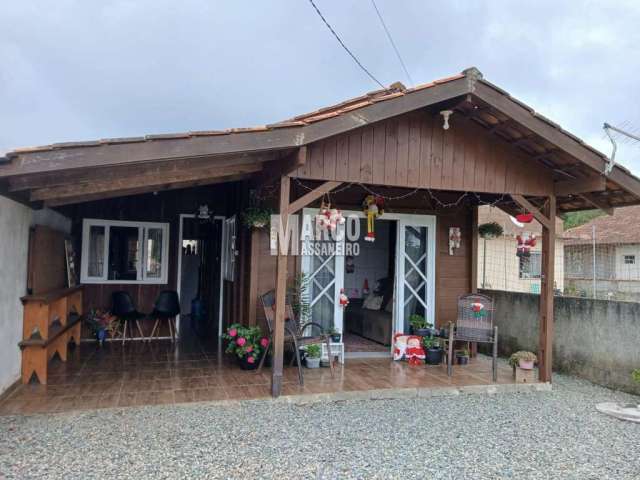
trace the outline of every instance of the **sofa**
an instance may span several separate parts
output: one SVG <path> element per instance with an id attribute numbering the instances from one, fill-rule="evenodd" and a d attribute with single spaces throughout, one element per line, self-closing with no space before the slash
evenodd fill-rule
<path id="1" fill-rule="evenodd" d="M 387 309 L 376 310 L 364 309 L 362 300 L 353 299 L 345 309 L 344 316 L 345 332 L 356 334 L 362 337 L 384 345 L 390 345 L 392 333 L 392 313 L 385 310 Z"/>

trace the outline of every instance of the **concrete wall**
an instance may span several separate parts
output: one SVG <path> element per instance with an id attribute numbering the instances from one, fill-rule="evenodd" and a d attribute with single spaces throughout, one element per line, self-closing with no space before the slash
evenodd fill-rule
<path id="1" fill-rule="evenodd" d="M 63 231 L 70 232 L 71 222 L 63 216 L 51 210 L 34 211 L 25 206 L 0 196 L 0 337 L 0 394 L 20 377 L 21 361 L 20 351 L 17 345 L 22 336 L 22 318 L 23 312 L 20 297 L 26 294 L 28 243 L 29 227 L 36 224 L 46 225 Z"/>
<path id="2" fill-rule="evenodd" d="M 601 385 L 640 394 L 640 386 L 631 381 L 631 372 L 640 366 L 640 304 L 636 303 L 563 297 L 555 297 L 555 331 L 553 347 L 553 369 L 575 374 Z M 499 346 L 501 353 L 507 355 L 517 350 L 538 351 L 538 318 L 539 296 L 530 294 L 498 291 L 483 291 L 496 300 L 496 322 L 499 328 Z"/>

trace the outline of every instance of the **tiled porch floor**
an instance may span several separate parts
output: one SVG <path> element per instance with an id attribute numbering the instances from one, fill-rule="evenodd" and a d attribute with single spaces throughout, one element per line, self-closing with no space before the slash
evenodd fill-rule
<path id="1" fill-rule="evenodd" d="M 21 385 L 0 403 L 0 415 L 71 411 L 84 409 L 221 400 L 238 400 L 268 397 L 270 393 L 270 369 L 266 368 L 259 374 L 252 371 L 243 371 L 215 346 L 207 348 L 199 344 L 195 347 L 187 348 L 180 344 L 172 345 L 168 340 L 150 343 L 130 342 L 123 347 L 120 342 L 113 342 L 100 349 L 93 343 L 85 343 L 71 355 L 67 363 L 55 361 L 50 364 L 49 385 Z M 296 367 L 286 367 L 282 395 L 312 394 L 393 388 L 486 385 L 491 383 L 491 362 L 484 357 L 478 357 L 466 366 L 455 367 L 453 378 L 446 377 L 446 366 L 425 366 L 411 367 L 403 362 L 394 362 L 389 359 L 348 359 L 343 367 L 339 365 L 333 379 L 328 368 L 313 370 L 305 369 L 305 386 L 298 385 Z M 513 383 L 510 368 L 500 365 L 498 383 Z"/>

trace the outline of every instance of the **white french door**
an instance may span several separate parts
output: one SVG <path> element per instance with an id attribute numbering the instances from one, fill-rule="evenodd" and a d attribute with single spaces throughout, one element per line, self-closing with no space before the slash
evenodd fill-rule
<path id="1" fill-rule="evenodd" d="M 302 321 L 312 321 L 320 324 L 325 329 L 333 327 L 341 333 L 343 326 L 343 309 L 339 304 L 340 291 L 344 285 L 344 255 L 342 254 L 344 245 L 344 235 L 340 233 L 338 240 L 325 240 L 319 241 L 312 238 L 313 225 L 302 226 L 302 241 L 310 255 L 302 255 L 301 270 L 305 274 L 308 286 L 307 291 L 308 300 L 310 307 L 310 318 Z M 317 209 L 304 209 L 303 222 L 313 222 Z"/>
<path id="2" fill-rule="evenodd" d="M 435 325 L 435 216 L 407 215 L 398 219 L 396 262 L 394 332 L 400 332 L 409 333 L 409 317 L 415 313 L 423 316 L 431 323 Z"/>

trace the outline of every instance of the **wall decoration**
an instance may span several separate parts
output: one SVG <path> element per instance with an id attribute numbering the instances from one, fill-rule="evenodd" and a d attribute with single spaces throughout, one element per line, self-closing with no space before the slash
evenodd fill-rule
<path id="1" fill-rule="evenodd" d="M 367 217 L 367 234 L 364 241 L 375 242 L 375 230 L 374 223 L 376 218 L 382 216 L 384 212 L 384 200 L 381 196 L 367 195 L 363 202 L 363 210 Z"/>
<path id="2" fill-rule="evenodd" d="M 340 209 L 332 208 L 331 203 L 328 201 L 323 200 L 318 213 L 316 216 L 316 227 L 318 232 L 327 231 L 334 231 L 341 225 L 345 223 L 345 219 Z"/>
<path id="3" fill-rule="evenodd" d="M 354 257 L 352 256 L 346 256 L 345 259 L 345 273 L 349 274 L 353 274 L 355 270 Z"/>
<path id="4" fill-rule="evenodd" d="M 449 227 L 449 255 L 454 255 L 454 249 L 460 248 L 461 242 L 461 231 L 460 227 Z"/>
<path id="5" fill-rule="evenodd" d="M 65 249 L 66 262 L 67 270 L 67 283 L 69 288 L 74 288 L 77 284 L 77 269 L 76 256 L 74 248 L 71 239 L 65 239 L 64 243 Z"/>

